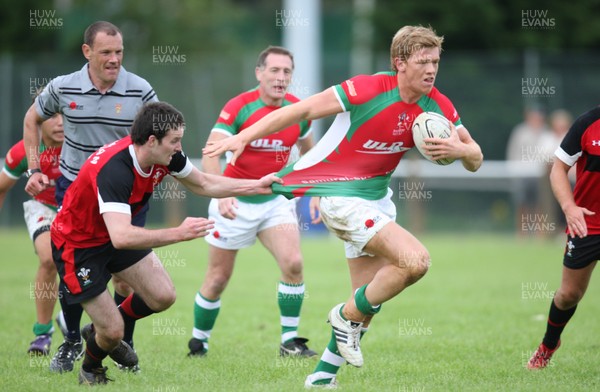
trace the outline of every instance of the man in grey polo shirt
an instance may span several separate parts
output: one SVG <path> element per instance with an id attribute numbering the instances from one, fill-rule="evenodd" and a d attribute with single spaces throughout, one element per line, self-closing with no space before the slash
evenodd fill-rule
<path id="1" fill-rule="evenodd" d="M 56 180 L 56 197 L 58 205 L 62 205 L 62 201 L 65 191 L 75 178 L 86 159 L 101 146 L 128 135 L 136 113 L 146 102 L 159 101 L 150 84 L 142 78 L 125 70 L 121 65 L 123 57 L 123 40 L 121 31 L 109 22 L 100 21 L 92 24 L 85 30 L 82 51 L 88 61 L 80 71 L 54 78 L 36 99 L 25 115 L 24 124 L 24 142 L 28 159 L 28 182 L 25 189 L 32 196 L 38 194 L 50 185 L 47 176 L 40 172 L 37 153 L 40 140 L 38 129 L 41 123 L 56 113 L 63 114 L 65 139 L 60 160 L 61 177 Z M 59 348 L 50 365 L 52 371 L 63 372 L 73 370 L 73 362 L 84 354 L 79 325 L 83 309 L 78 305 L 68 305 L 63 301 L 64 295 L 60 295 L 67 331 L 64 342 Z M 123 282 L 113 281 L 115 289 L 115 300 L 119 305 L 132 291 Z M 132 346 L 134 322 L 126 324 L 124 340 Z M 145 210 L 133 224 L 139 226 L 145 225 Z M 118 360 L 123 351 L 110 356 Z M 118 346 L 124 350 L 127 346 Z"/>

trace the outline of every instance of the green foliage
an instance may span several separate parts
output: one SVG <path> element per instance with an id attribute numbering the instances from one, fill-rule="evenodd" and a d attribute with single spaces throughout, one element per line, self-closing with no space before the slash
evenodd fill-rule
<path id="1" fill-rule="evenodd" d="M 387 49 L 386 44 L 400 26 L 411 24 L 431 25 L 437 32 L 445 37 L 444 47 L 448 49 L 461 50 L 475 50 L 522 49 L 534 46 L 539 49 L 584 48 L 600 48 L 600 20 L 597 16 L 600 10 L 600 4 L 593 0 L 583 0 L 575 2 L 567 2 L 560 0 L 550 0 L 542 2 L 534 0 L 457 0 L 449 2 L 436 2 L 434 7 L 431 2 L 413 1 L 378 0 L 374 18 L 378 33 L 377 47 L 380 51 Z M 552 25 L 547 28 L 536 28 L 547 20 Z"/>
<path id="2" fill-rule="evenodd" d="M 0 42 L 0 52 L 72 51 L 80 47 L 82 30 L 93 21 L 101 19 L 109 20 L 120 26 L 131 43 L 129 50 L 142 50 L 153 45 L 178 45 L 187 51 L 232 52 L 251 45 L 264 46 L 279 39 L 281 31 L 275 25 L 275 11 L 283 9 L 282 1 L 274 0 L 251 1 L 233 0 L 106 1 L 96 0 L 57 2 L 50 0 L 24 0 L 16 2 L 1 0 L 0 33 L 4 39 Z M 376 0 L 373 18 L 376 30 L 374 44 L 376 50 L 387 51 L 391 36 L 404 24 L 431 25 L 446 38 L 445 48 L 452 49 L 492 50 L 509 48 L 518 49 L 530 47 L 550 49 L 571 48 L 598 48 L 600 44 L 600 3 L 593 0 L 566 2 L 562 0 L 549 0 L 542 3 L 535 0 L 459 0 L 435 3 L 419 1 Z M 322 12 L 325 21 L 322 25 L 323 31 L 340 28 L 336 34 L 327 33 L 325 42 L 337 41 L 336 48 L 349 48 L 351 43 L 346 27 L 353 19 L 352 3 L 344 0 L 322 0 Z M 32 29 L 29 24 L 29 13 L 33 10 L 54 10 L 65 21 L 64 28 L 57 30 Z M 547 18 L 554 19 L 554 27 L 550 29 L 531 29 L 523 26 L 523 12 L 528 10 L 542 12 L 547 11 Z"/>

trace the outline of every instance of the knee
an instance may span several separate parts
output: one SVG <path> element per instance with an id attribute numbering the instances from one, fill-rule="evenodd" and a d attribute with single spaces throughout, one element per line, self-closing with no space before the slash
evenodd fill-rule
<path id="1" fill-rule="evenodd" d="M 300 254 L 298 254 L 284 260 L 282 264 L 282 272 L 284 276 L 288 277 L 288 279 L 297 280 L 301 279 L 303 270 L 303 260 Z"/>
<path id="2" fill-rule="evenodd" d="M 40 260 L 40 270 L 44 272 L 44 273 L 48 275 L 52 274 L 56 274 L 57 270 L 56 271 L 56 266 L 51 256 L 47 256 L 49 257 L 41 257 Z"/>
<path id="3" fill-rule="evenodd" d="M 167 309 L 172 305 L 173 305 L 176 299 L 176 293 L 174 288 L 169 289 L 161 290 L 159 294 L 154 298 L 153 304 L 151 307 L 153 311 L 159 312 L 163 311 Z"/>
<path id="4" fill-rule="evenodd" d="M 202 295 L 208 298 L 212 299 L 220 297 L 223 292 L 227 286 L 230 279 L 231 275 L 230 273 L 221 273 L 217 274 L 214 274 L 207 278 L 203 283 L 201 290 Z"/>
<path id="5" fill-rule="evenodd" d="M 565 288 L 561 287 L 556 293 L 554 299 L 555 305 L 560 309 L 569 309 L 578 304 L 583 297 L 584 291 L 578 288 Z"/>
<path id="6" fill-rule="evenodd" d="M 413 283 L 421 279 L 427 272 L 431 263 L 430 255 L 427 250 L 424 250 L 416 252 L 411 252 L 410 254 L 406 254 L 400 261 L 400 267 L 406 269 L 408 273 L 407 276 L 410 283 Z"/>
<path id="7" fill-rule="evenodd" d="M 123 280 L 117 277 L 118 276 L 113 276 L 113 286 L 116 292 L 120 295 L 124 297 L 126 297 L 132 294 L 133 293 L 133 289 Z"/>
<path id="8" fill-rule="evenodd" d="M 110 352 L 113 349 L 117 347 L 117 346 L 123 338 L 124 332 L 124 325 L 122 321 L 120 322 L 115 322 L 110 325 L 105 326 L 101 327 L 95 324 L 96 339 L 101 348 Z"/>

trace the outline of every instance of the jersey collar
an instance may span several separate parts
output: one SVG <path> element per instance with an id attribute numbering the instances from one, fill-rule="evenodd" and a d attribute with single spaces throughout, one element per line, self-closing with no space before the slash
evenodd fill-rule
<path id="1" fill-rule="evenodd" d="M 126 92 L 127 80 L 127 72 L 123 66 L 121 66 L 117 79 L 114 85 L 108 90 L 107 89 L 107 94 L 110 93 L 124 96 Z M 86 63 L 81 70 L 81 87 L 82 93 L 86 93 L 92 90 L 98 90 L 93 84 L 89 76 L 88 69 L 89 63 Z"/>
<path id="2" fill-rule="evenodd" d="M 136 156 L 133 144 L 128 145 L 128 150 L 132 158 L 135 169 L 138 173 L 138 174 L 144 178 L 148 178 L 151 174 L 153 170 L 153 165 L 150 169 L 148 173 L 144 172 L 140 166 Z"/>

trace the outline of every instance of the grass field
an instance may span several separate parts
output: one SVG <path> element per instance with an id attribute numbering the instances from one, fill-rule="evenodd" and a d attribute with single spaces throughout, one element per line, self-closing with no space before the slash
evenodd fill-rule
<path id="1" fill-rule="evenodd" d="M 511 236 L 457 235 L 424 236 L 422 240 L 432 255 L 432 267 L 424 279 L 385 305 L 363 341 L 364 367 L 360 369 L 344 366 L 338 374 L 340 389 L 346 391 L 600 391 L 600 354 L 598 338 L 600 315 L 600 287 L 594 279 L 587 294 L 563 337 L 563 346 L 557 353 L 550 368 L 535 373 L 525 370 L 524 365 L 542 337 L 550 299 L 560 280 L 562 242 L 558 241 L 515 240 Z M 242 252 L 233 278 L 222 299 L 222 309 L 211 339 L 211 351 L 207 358 L 190 359 L 186 357 L 188 340 L 191 336 L 193 300 L 206 266 L 206 244 L 200 240 L 157 249 L 177 287 L 178 299 L 172 308 L 138 323 L 135 336 L 142 372 L 138 375 L 122 374 L 110 363 L 109 374 L 116 381 L 102 390 L 129 391 L 302 391 L 305 377 L 313 370 L 316 360 L 283 359 L 278 356 L 279 332 L 276 298 L 277 267 L 260 245 Z M 0 388 L 4 391 L 80 391 L 76 372 L 62 375 L 50 374 L 48 370 L 49 358 L 30 358 L 25 352 L 32 337 L 31 328 L 35 314 L 29 286 L 36 269 L 36 260 L 24 229 L 0 231 L 2 254 L 0 340 Z M 307 291 L 299 334 L 310 338 L 310 347 L 322 353 L 331 331 L 325 321 L 329 309 L 349 296 L 349 280 L 341 243 L 334 239 L 304 239 L 303 245 Z M 57 332 L 52 347 L 53 353 L 63 339 Z"/>

